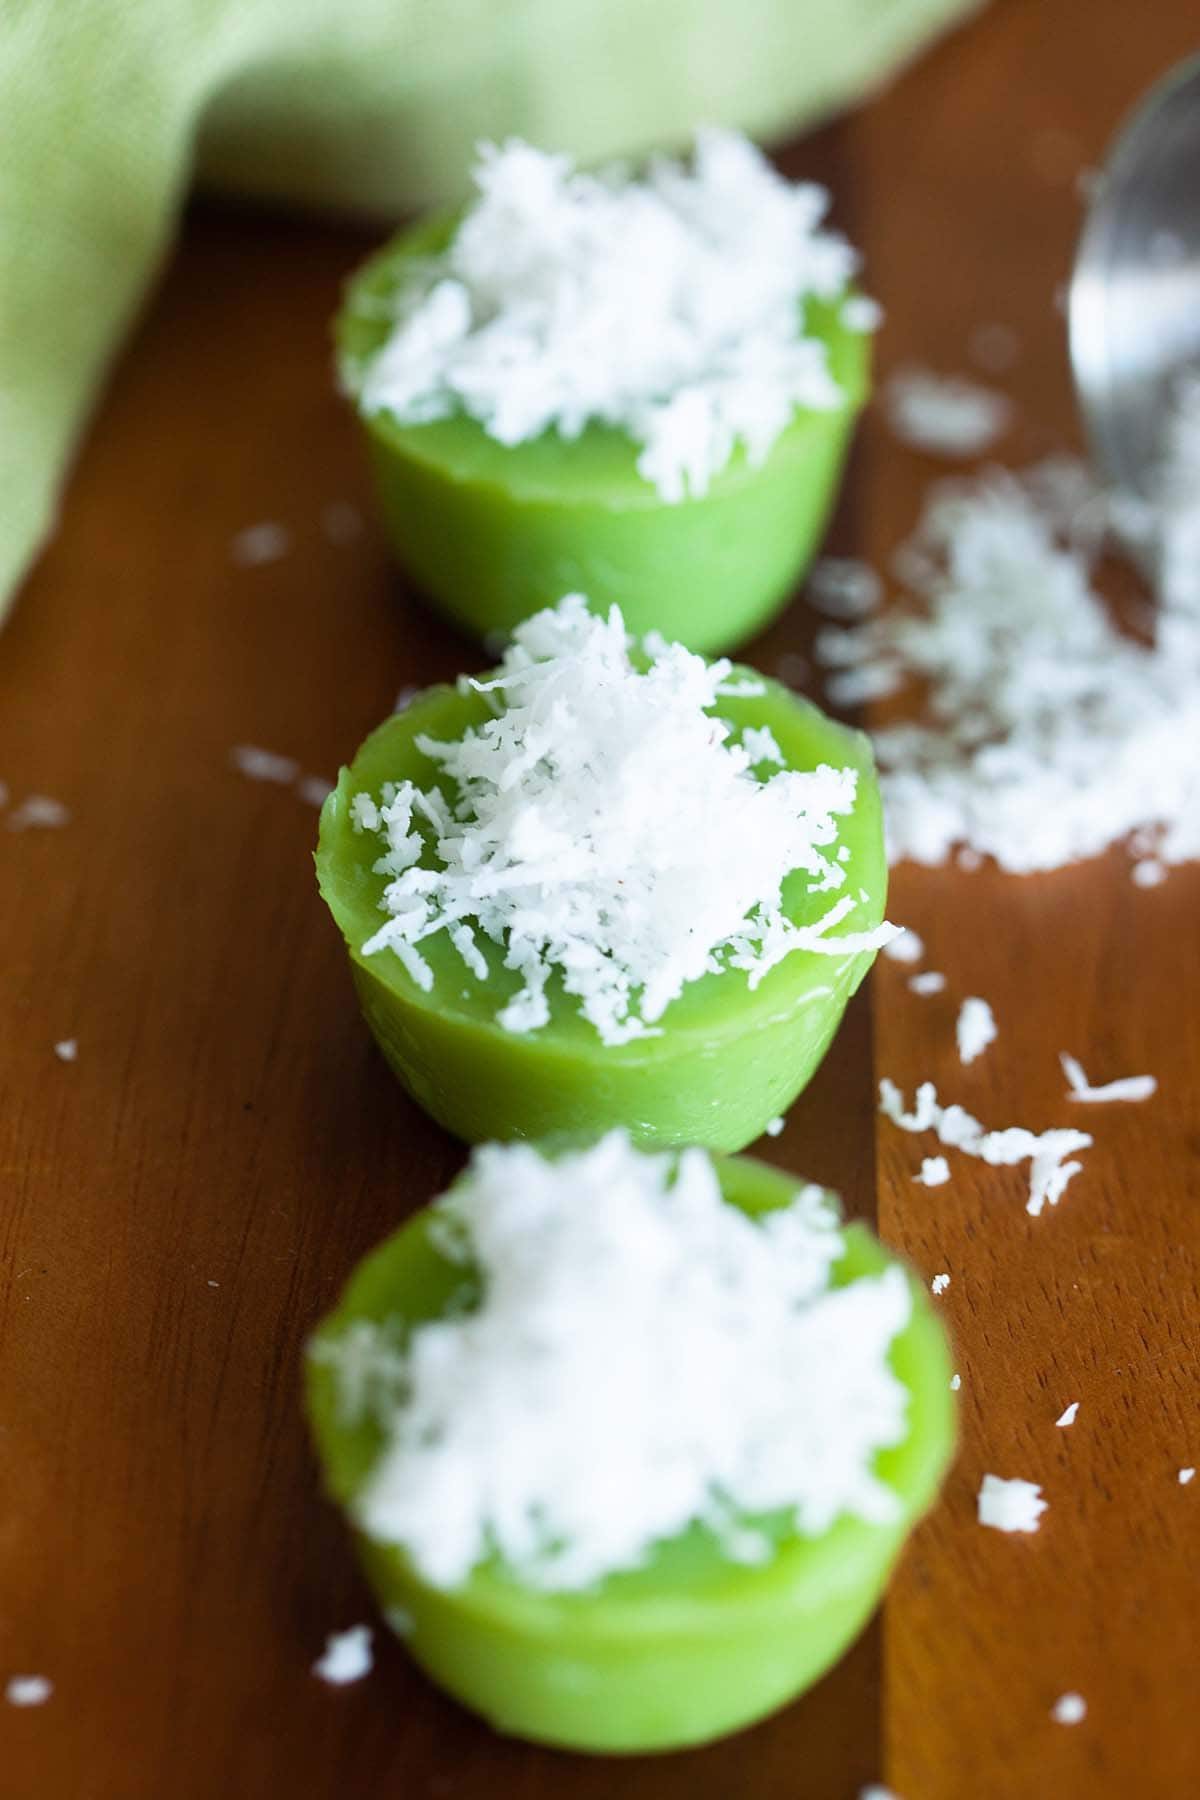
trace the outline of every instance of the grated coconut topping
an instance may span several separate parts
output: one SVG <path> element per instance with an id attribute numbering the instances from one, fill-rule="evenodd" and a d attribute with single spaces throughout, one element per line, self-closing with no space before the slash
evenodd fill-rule
<path id="1" fill-rule="evenodd" d="M 838 855 L 838 822 L 854 809 L 858 774 L 852 769 L 780 770 L 760 780 L 750 770 L 763 755 L 765 733 L 749 731 L 750 748 L 708 711 L 726 691 L 730 667 L 656 640 L 644 670 L 635 666 L 619 609 L 597 619 L 575 595 L 520 625 L 494 679 L 469 686 L 502 702 L 498 715 L 449 743 L 418 736 L 417 745 L 458 788 L 455 807 L 438 788 L 386 783 L 380 797 L 358 792 L 351 803 L 354 827 L 381 837 L 386 850 L 374 869 L 390 878 L 381 903 L 389 918 L 361 949 L 365 956 L 392 949 L 421 988 L 431 991 L 434 976 L 418 945 L 444 929 L 473 977 L 485 981 L 489 970 L 475 933 L 503 946 L 505 966 L 520 973 L 524 986 L 497 1016 L 510 1032 L 536 1031 L 551 1019 L 547 985 L 554 972 L 607 1045 L 647 1036 L 686 984 L 714 971 L 743 970 L 753 990 L 772 967 L 798 948 L 841 957 L 887 943 L 893 927 L 829 936 L 865 900 L 843 893 L 814 925 L 795 926 L 783 912 L 781 885 L 793 871 L 807 875 L 809 892 L 834 894 L 847 880 Z"/>
<path id="2" fill-rule="evenodd" d="M 692 167 L 656 158 L 638 179 L 618 166 L 594 174 L 518 141 L 482 147 L 474 175 L 476 196 L 446 251 L 419 264 L 396 298 L 398 316 L 389 338 L 364 366 L 344 371 L 363 408 L 415 425 L 465 410 L 498 442 L 513 446 L 553 429 L 570 441 L 593 422 L 624 429 L 641 447 L 637 468 L 667 502 L 702 495 L 740 443 L 753 464 L 761 463 L 799 408 L 834 409 L 843 400 L 822 342 L 803 333 L 802 302 L 809 296 L 830 300 L 844 292 L 858 259 L 841 237 L 820 228 L 829 196 L 815 184 L 788 184 L 745 137 L 710 128 L 697 133 Z M 852 311 L 844 320 L 850 329 L 869 329 L 876 318 Z"/>
<path id="3" fill-rule="evenodd" d="M 873 1472 L 876 1453 L 906 1436 L 906 1390 L 888 1366 L 889 1346 L 911 1316 L 909 1281 L 898 1267 L 831 1289 L 829 1276 L 844 1247 L 832 1196 L 804 1186 L 787 1207 L 753 1220 L 723 1201 L 712 1161 L 703 1151 L 642 1155 L 621 1132 L 551 1163 L 526 1144 L 486 1146 L 474 1153 L 467 1182 L 440 1202 L 441 1247 L 479 1272 L 479 1304 L 414 1328 L 397 1373 L 365 1390 L 388 1440 L 354 1506 L 359 1527 L 377 1541 L 403 1545 L 428 1581 L 453 1588 L 493 1552 L 525 1583 L 548 1589 L 578 1588 L 645 1562 L 655 1547 L 699 1521 L 714 1530 L 733 1560 L 769 1560 L 774 1544 L 752 1521 L 782 1511 L 802 1535 L 818 1536 L 845 1514 L 880 1523 L 897 1517 L 897 1495 Z M 382 1344 L 384 1370 L 396 1342 L 386 1324 L 365 1326 Z M 350 1353 L 351 1376 L 361 1402 L 362 1343 Z M 320 1347 L 337 1367 L 341 1345 L 337 1339 Z"/>

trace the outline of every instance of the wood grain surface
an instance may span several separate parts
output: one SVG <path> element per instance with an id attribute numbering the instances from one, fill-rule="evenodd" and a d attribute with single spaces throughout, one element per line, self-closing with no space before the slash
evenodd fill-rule
<path id="1" fill-rule="evenodd" d="M 944 1304 L 962 1371 L 962 1449 L 943 1502 L 917 1535 L 878 1622 L 827 1681 L 776 1720 L 706 1752 L 613 1765 L 505 1743 L 433 1690 L 384 1636 L 372 1678 L 336 1693 L 308 1673 L 327 1632 L 372 1616 L 341 1523 L 321 1498 L 297 1403 L 300 1346 L 360 1254 L 457 1171 L 463 1153 L 400 1095 L 360 1026 L 339 942 L 313 887 L 314 807 L 290 787 L 248 781 L 229 764 L 233 745 L 262 745 L 327 778 L 407 685 L 447 677 L 479 656 L 403 591 L 372 527 L 355 433 L 331 386 L 326 323 L 366 237 L 272 217 L 200 209 L 103 404 L 66 497 L 61 528 L 0 642 L 0 770 L 16 802 L 37 791 L 71 807 L 66 827 L 0 833 L 0 1227 L 5 1271 L 0 1322 L 0 1674 L 45 1673 L 55 1688 L 42 1708 L 0 1707 L 0 1793 L 15 1800 L 183 1800 L 403 1796 L 403 1800 L 849 1799 L 874 1779 L 908 1800 L 1161 1800 L 1200 1792 L 1197 1595 L 1200 1486 L 1180 1487 L 1177 1469 L 1200 1460 L 1196 1348 L 1200 1325 L 1200 869 L 1139 892 L 1120 856 L 1041 878 L 897 870 L 890 915 L 920 930 L 948 991 L 918 1000 L 896 964 L 877 969 L 820 1074 L 764 1154 L 834 1185 L 925 1273 L 950 1272 Z M 879 360 L 965 370 L 972 329 L 997 322 L 1017 332 L 1020 357 L 1004 381 L 1020 411 L 1002 454 L 1015 462 L 1076 442 L 1056 288 L 1067 272 L 1078 214 L 1077 182 L 1139 90 L 1200 37 L 1192 4 L 1006 0 L 948 41 L 859 114 L 788 152 L 784 166 L 828 180 L 888 313 Z M 991 1125 L 1076 1123 L 1056 1061 L 1066 1048 L 1096 1077 L 1152 1070 L 1161 1090 L 1148 1105 L 1088 1109 L 1096 1143 L 1059 1209 L 1027 1218 L 1020 1171 L 959 1168 L 947 1188 L 913 1186 L 923 1146 L 874 1118 L 876 1078 L 931 1079 Z M 940 465 L 895 445 L 874 413 L 865 424 L 831 543 L 883 565 Z M 973 1501 L 984 1470 L 1042 1481 L 1051 1506 L 1036 1538 L 1007 1537 L 976 1525 Z M 993 1002 L 1001 1038 L 967 1071 L 953 1051 L 953 1014 L 969 992 Z M 233 535 L 264 519 L 287 526 L 291 548 L 258 568 L 231 559 Z M 806 644 L 812 624 L 800 605 L 749 653 L 767 669 Z M 325 510 L 339 502 L 364 512 L 360 535 L 333 542 Z M 1087 1720 L 1068 1729 L 1049 1710 L 1068 1689 L 1086 1696 Z"/>

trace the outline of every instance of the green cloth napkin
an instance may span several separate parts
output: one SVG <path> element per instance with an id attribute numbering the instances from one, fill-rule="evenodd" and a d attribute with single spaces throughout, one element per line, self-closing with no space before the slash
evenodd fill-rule
<path id="1" fill-rule="evenodd" d="M 185 192 L 195 175 L 210 184 L 297 203 L 390 216 L 461 195 L 478 138 L 515 135 L 589 159 L 686 140 L 696 122 L 732 123 L 762 136 L 779 135 L 856 98 L 974 0 L 1 0 L 0 33 L 0 615 L 53 519 L 61 473 L 96 387 L 170 240 Z"/>

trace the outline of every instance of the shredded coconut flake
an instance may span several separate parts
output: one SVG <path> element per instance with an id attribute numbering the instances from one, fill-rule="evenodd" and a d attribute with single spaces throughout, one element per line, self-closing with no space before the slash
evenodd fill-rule
<path id="1" fill-rule="evenodd" d="M 942 992 L 946 986 L 946 978 L 943 973 L 936 971 L 925 971 L 909 977 L 907 985 L 910 991 L 919 996 L 930 996 Z"/>
<path id="2" fill-rule="evenodd" d="M 931 1291 L 935 1296 L 939 1296 L 948 1288 L 951 1279 L 949 1273 L 941 1273 L 934 1276 L 931 1283 Z"/>
<path id="3" fill-rule="evenodd" d="M 31 829 L 60 829 L 70 822 L 71 814 L 69 808 L 62 802 L 49 796 L 34 794 L 29 796 L 9 813 L 6 821 L 8 829 L 16 831 Z"/>
<path id="4" fill-rule="evenodd" d="M 956 1040 L 961 1063 L 968 1065 L 984 1052 L 997 1037 L 997 1029 L 991 1007 L 984 999 L 972 996 L 963 1001 L 956 1024 Z"/>
<path id="5" fill-rule="evenodd" d="M 230 750 L 229 759 L 233 768 L 249 779 L 282 785 L 291 785 L 300 775 L 299 765 L 292 759 L 251 745 L 237 745 Z"/>
<path id="6" fill-rule="evenodd" d="M 1068 1692 L 1060 1696 L 1055 1702 L 1051 1710 L 1051 1717 L 1057 1723 L 1068 1726 L 1078 1724 L 1085 1718 L 1087 1710 L 1086 1703 L 1082 1696 L 1074 1692 Z"/>
<path id="7" fill-rule="evenodd" d="M 1081 1064 L 1073 1057 L 1064 1052 L 1060 1054 L 1060 1063 L 1068 1083 L 1069 1097 L 1077 1101 L 1092 1103 L 1100 1103 L 1124 1101 L 1139 1102 L 1152 1097 L 1157 1088 L 1156 1078 L 1148 1075 L 1120 1078 L 1099 1086 L 1090 1084 Z"/>
<path id="8" fill-rule="evenodd" d="M 852 294 L 846 299 L 841 308 L 841 316 L 847 327 L 853 331 L 864 333 L 874 332 L 882 324 L 884 316 L 883 308 L 874 298 L 859 294 Z"/>
<path id="9" fill-rule="evenodd" d="M 903 442 L 915 448 L 947 457 L 970 457 L 985 450 L 1007 429 L 1013 410 L 1008 398 L 963 378 L 945 376 L 915 367 L 897 371 L 888 381 L 884 394 L 886 414 L 893 432 Z"/>
<path id="10" fill-rule="evenodd" d="M 958 1392 L 961 1387 L 961 1375 L 957 1372 L 951 1376 L 950 1385 L 951 1391 Z"/>
<path id="11" fill-rule="evenodd" d="M 1180 1469 L 1178 1473 L 1178 1480 L 1180 1485 L 1189 1485 L 1195 1476 L 1197 1470 L 1193 1467 L 1186 1467 Z"/>
<path id="12" fill-rule="evenodd" d="M 73 1062 L 77 1059 L 78 1049 L 78 1041 L 73 1038 L 57 1041 L 54 1046 L 55 1055 L 61 1062 Z"/>
<path id="13" fill-rule="evenodd" d="M 7 1703 L 15 1707 L 30 1707 L 40 1705 L 49 1699 L 53 1692 L 53 1683 L 42 1675 L 15 1675 L 6 1682 L 5 1695 Z"/>
<path id="14" fill-rule="evenodd" d="M 751 754 L 711 712 L 729 663 L 708 663 L 677 645 L 658 644 L 644 672 L 634 665 L 619 610 L 600 620 L 573 596 L 519 626 L 496 677 L 478 691 L 504 696 L 497 715 L 452 743 L 418 737 L 418 746 L 456 786 L 453 808 L 440 789 L 388 783 L 379 799 L 359 792 L 350 803 L 354 827 L 385 840 L 376 871 L 389 877 L 382 904 L 388 920 L 361 948 L 367 957 L 391 949 L 427 992 L 434 978 L 417 945 L 445 929 L 474 976 L 487 974 L 473 931 L 504 948 L 504 963 L 524 984 L 497 1018 L 511 1032 L 537 1031 L 551 1018 L 547 986 L 554 971 L 607 1045 L 648 1035 L 686 984 L 716 970 L 742 970 L 752 987 L 795 949 L 842 957 L 889 942 L 894 927 L 832 935 L 861 903 L 843 893 L 814 925 L 795 925 L 783 912 L 782 882 L 796 871 L 809 877 L 809 892 L 833 894 L 847 879 L 837 855 L 839 820 L 853 812 L 858 777 L 854 769 L 781 770 L 762 781 L 753 776 Z"/>
<path id="15" fill-rule="evenodd" d="M 785 1127 L 785 1118 L 781 1115 L 769 1120 L 764 1129 L 765 1135 L 773 1138 L 781 1135 Z"/>
<path id="16" fill-rule="evenodd" d="M 947 1158 L 940 1156 L 932 1156 L 923 1159 L 919 1173 L 913 1178 L 915 1182 L 930 1187 L 943 1185 L 950 1180 L 950 1170 Z"/>
<path id="17" fill-rule="evenodd" d="M 365 1677 L 373 1668 L 372 1631 L 365 1625 L 358 1625 L 339 1633 L 332 1633 L 327 1636 L 324 1651 L 312 1666 L 312 1673 L 328 1684 L 338 1686 L 350 1684 Z"/>
<path id="18" fill-rule="evenodd" d="M 741 743 L 753 768 L 767 763 L 784 768 L 786 760 L 774 736 L 769 727 L 746 727 L 741 734 Z"/>
<path id="19" fill-rule="evenodd" d="M 369 1389 L 388 1442 L 354 1505 L 359 1526 L 378 1541 L 403 1544 L 427 1580 L 453 1588 L 492 1550 L 526 1583 L 551 1589 L 585 1587 L 612 1571 L 640 1566 L 657 1544 L 702 1521 L 743 1561 L 756 1516 L 786 1510 L 804 1535 L 819 1535 L 845 1514 L 876 1522 L 897 1517 L 897 1496 L 873 1471 L 877 1452 L 905 1437 L 906 1393 L 888 1364 L 888 1348 L 911 1314 L 908 1281 L 899 1267 L 834 1288 L 828 1283 L 843 1242 L 831 1196 L 812 1186 L 801 1188 L 789 1206 L 753 1220 L 723 1201 L 712 1161 L 700 1150 L 646 1156 L 615 1132 L 593 1147 L 549 1162 L 528 1145 L 488 1146 L 474 1153 L 467 1182 L 439 1203 L 454 1254 L 477 1271 L 482 1295 L 474 1304 L 415 1328 L 390 1390 Z M 348 1352 L 353 1403 L 362 1400 L 363 1342 Z M 342 1339 L 324 1345 L 335 1367 Z"/>
<path id="20" fill-rule="evenodd" d="M 832 300 L 844 291 L 858 260 L 841 237 L 820 229 L 829 198 L 819 186 L 788 184 L 746 139 L 724 130 L 697 133 L 693 168 L 656 158 L 636 181 L 619 169 L 581 174 L 565 156 L 545 154 L 517 141 L 483 148 L 474 174 L 477 196 L 445 252 L 408 268 L 390 337 L 366 363 L 342 371 L 367 412 L 387 411 L 413 425 L 465 410 L 502 444 L 516 445 L 552 429 L 573 440 L 593 421 L 623 429 L 642 447 L 637 470 L 671 503 L 704 493 L 740 443 L 752 463 L 761 463 L 799 408 L 831 409 L 843 399 L 820 340 L 804 335 L 802 301 L 809 296 Z"/>
<path id="21" fill-rule="evenodd" d="M 1020 1127 L 988 1131 L 959 1105 L 942 1106 L 933 1083 L 923 1083 L 917 1090 L 912 1113 L 905 1112 L 903 1097 L 895 1083 L 886 1077 L 880 1081 L 880 1111 L 901 1129 L 914 1133 L 935 1132 L 941 1142 L 994 1166 L 1010 1166 L 1030 1162 L 1030 1190 L 1026 1211 L 1037 1217 L 1047 1204 L 1056 1206 L 1071 1179 L 1083 1165 L 1066 1159 L 1075 1152 L 1090 1147 L 1094 1140 L 1087 1134 L 1061 1127 L 1037 1134 Z"/>
<path id="22" fill-rule="evenodd" d="M 984 1475 L 978 1498 L 978 1519 L 981 1524 L 1006 1532 L 1032 1533 L 1038 1531 L 1041 1517 L 1049 1503 L 1041 1498 L 1040 1485 L 1021 1479 L 1004 1479 L 989 1473 Z"/>
<path id="23" fill-rule="evenodd" d="M 303 775 L 296 781 L 295 788 L 298 797 L 307 804 L 319 809 L 332 790 L 332 785 L 326 778 L 313 775 Z"/>
<path id="24" fill-rule="evenodd" d="M 1069 1404 L 1055 1422 L 1057 1427 L 1062 1428 L 1071 1426 L 1075 1421 L 1079 1408 L 1079 1402 L 1074 1402 Z"/>
<path id="25" fill-rule="evenodd" d="M 925 954 L 925 943 L 915 931 L 904 927 L 883 949 L 883 954 L 889 959 L 900 963 L 909 964 L 920 961 Z"/>
<path id="26" fill-rule="evenodd" d="M 872 1783 L 860 1790 L 858 1800 L 899 1800 L 899 1797 L 891 1789 L 879 1784 Z"/>
<path id="27" fill-rule="evenodd" d="M 291 535 L 287 528 L 276 522 L 265 521 L 246 528 L 237 533 L 231 541 L 230 554 L 234 563 L 243 567 L 261 566 L 278 560 L 286 555 L 291 545 Z"/>

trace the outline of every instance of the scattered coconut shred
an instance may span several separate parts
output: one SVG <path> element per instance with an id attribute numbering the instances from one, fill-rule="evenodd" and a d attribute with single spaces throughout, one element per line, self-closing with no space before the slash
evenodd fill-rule
<path id="1" fill-rule="evenodd" d="M 1139 1102 L 1151 1098 L 1157 1090 L 1157 1081 L 1153 1076 L 1145 1075 L 1120 1078 L 1099 1086 L 1090 1084 L 1081 1064 L 1064 1051 L 1060 1056 L 1060 1064 L 1068 1082 L 1070 1099 L 1086 1103 Z"/>
<path id="2" fill-rule="evenodd" d="M 373 1668 L 372 1631 L 367 1625 L 357 1625 L 339 1633 L 332 1633 L 327 1636 L 324 1651 L 312 1666 L 312 1673 L 327 1684 L 337 1686 L 347 1685 L 365 1677 Z"/>
<path id="3" fill-rule="evenodd" d="M 733 691 L 728 661 L 709 663 L 679 646 L 647 639 L 648 667 L 635 668 L 619 609 L 595 618 L 577 595 L 519 625 L 495 678 L 465 688 L 504 699 L 497 715 L 450 743 L 417 736 L 416 744 L 458 788 L 454 809 L 438 787 L 385 783 L 379 797 L 361 791 L 351 800 L 354 829 L 379 835 L 387 847 L 374 869 L 390 878 L 380 905 L 391 916 L 362 947 L 363 956 L 393 950 L 417 985 L 430 992 L 435 976 L 417 946 L 443 929 L 475 979 L 489 976 L 475 929 L 504 949 L 504 965 L 520 974 L 524 986 L 496 1017 L 510 1032 L 532 1032 L 550 1021 L 547 983 L 554 970 L 606 1045 L 656 1034 L 656 1022 L 688 982 L 727 969 L 745 971 L 751 988 L 795 949 L 842 957 L 886 944 L 894 927 L 830 935 L 863 901 L 843 894 L 815 924 L 797 926 L 783 912 L 782 883 L 795 870 L 810 876 L 809 892 L 832 894 L 847 882 L 838 854 L 838 821 L 854 809 L 857 781 L 854 769 L 781 770 L 761 780 L 751 770 L 762 741 L 749 750 L 708 710 Z"/>
<path id="4" fill-rule="evenodd" d="M 697 134 L 692 168 L 657 157 L 638 180 L 621 167 L 581 174 L 564 155 L 546 154 L 518 141 L 483 147 L 473 176 L 478 194 L 445 252 L 412 265 L 409 280 L 395 295 L 396 323 L 387 341 L 364 363 L 343 366 L 343 380 L 368 413 L 387 411 L 406 424 L 422 423 L 464 410 L 501 444 L 516 445 L 552 429 L 572 440 L 592 421 L 624 429 L 642 447 L 637 470 L 670 503 L 701 495 L 741 443 L 752 463 L 761 463 L 798 408 L 832 409 L 843 400 L 821 340 L 804 336 L 802 301 L 808 296 L 831 300 L 843 293 L 858 261 L 843 238 L 820 228 L 829 197 L 819 186 L 787 183 L 745 137 L 715 128 Z M 848 298 L 848 329 L 870 329 L 877 317 Z"/>
<path id="5" fill-rule="evenodd" d="M 1041 1516 L 1047 1509 L 1048 1503 L 1042 1498 L 1040 1485 L 1019 1478 L 1005 1479 L 989 1473 L 984 1475 L 978 1498 L 978 1519 L 980 1524 L 1005 1532 L 1035 1533 L 1039 1528 Z"/>
<path id="6" fill-rule="evenodd" d="M 1091 1146 L 1093 1139 L 1088 1134 L 1060 1127 L 1037 1134 L 1023 1127 L 988 1131 L 959 1105 L 942 1106 L 933 1083 L 925 1082 L 917 1090 L 912 1113 L 905 1112 L 902 1092 L 889 1078 L 880 1081 L 880 1111 L 898 1127 L 912 1133 L 934 1132 L 942 1143 L 993 1166 L 1010 1166 L 1030 1161 L 1030 1190 L 1026 1210 L 1037 1217 L 1047 1204 L 1056 1206 L 1070 1180 L 1083 1165 L 1066 1159 L 1075 1152 Z"/>
<path id="7" fill-rule="evenodd" d="M 963 1000 L 956 1024 L 956 1038 L 960 1061 L 965 1065 L 973 1063 L 999 1035 L 990 1004 L 981 998 L 972 996 Z"/>
<path id="8" fill-rule="evenodd" d="M 1169 429 L 1160 505 L 1142 513 L 1140 527 L 1154 547 L 1159 573 L 1155 644 L 1150 648 L 1119 631 L 1091 577 L 1109 530 L 1131 516 L 1130 506 L 1099 493 L 1081 465 L 1060 458 L 1017 477 L 994 469 L 977 479 L 935 485 L 914 538 L 897 554 L 896 571 L 914 599 L 850 629 L 826 626 L 816 639 L 816 657 L 834 672 L 828 688 L 850 676 L 877 694 L 919 681 L 927 694 L 925 718 L 887 726 L 872 734 L 880 766 L 891 859 L 935 865 L 957 856 L 964 868 L 987 856 L 1016 874 L 1059 867 L 1129 838 L 1138 885 L 1155 885 L 1173 864 L 1200 857 L 1200 537 L 1200 381 L 1182 389 Z"/>
<path id="9" fill-rule="evenodd" d="M 949 457 L 970 457 L 987 449 L 1008 427 L 1013 409 L 1008 397 L 964 378 L 941 375 L 915 366 L 898 370 L 888 381 L 883 393 L 886 415 L 894 435 L 910 447 Z"/>
<path id="10" fill-rule="evenodd" d="M 425 1578 L 451 1588 L 494 1552 L 523 1583 L 547 1589 L 578 1588 L 645 1562 L 655 1546 L 699 1521 L 713 1529 L 734 1561 L 767 1561 L 774 1547 L 746 1518 L 786 1509 L 801 1534 L 819 1535 L 846 1514 L 878 1523 L 897 1517 L 898 1497 L 873 1471 L 876 1454 L 906 1434 L 906 1390 L 888 1365 L 889 1346 L 911 1316 L 909 1280 L 898 1267 L 833 1288 L 829 1276 L 844 1246 L 832 1195 L 804 1186 L 789 1206 L 752 1219 L 723 1201 L 712 1161 L 703 1151 L 647 1155 L 618 1133 L 551 1163 L 526 1144 L 489 1145 L 474 1152 L 467 1183 L 440 1202 L 439 1248 L 479 1273 L 482 1296 L 474 1308 L 414 1328 L 402 1353 L 386 1322 L 313 1347 L 336 1370 L 347 1422 L 369 1407 L 386 1432 L 386 1446 L 355 1503 L 356 1522 L 372 1539 L 404 1545 Z"/>

